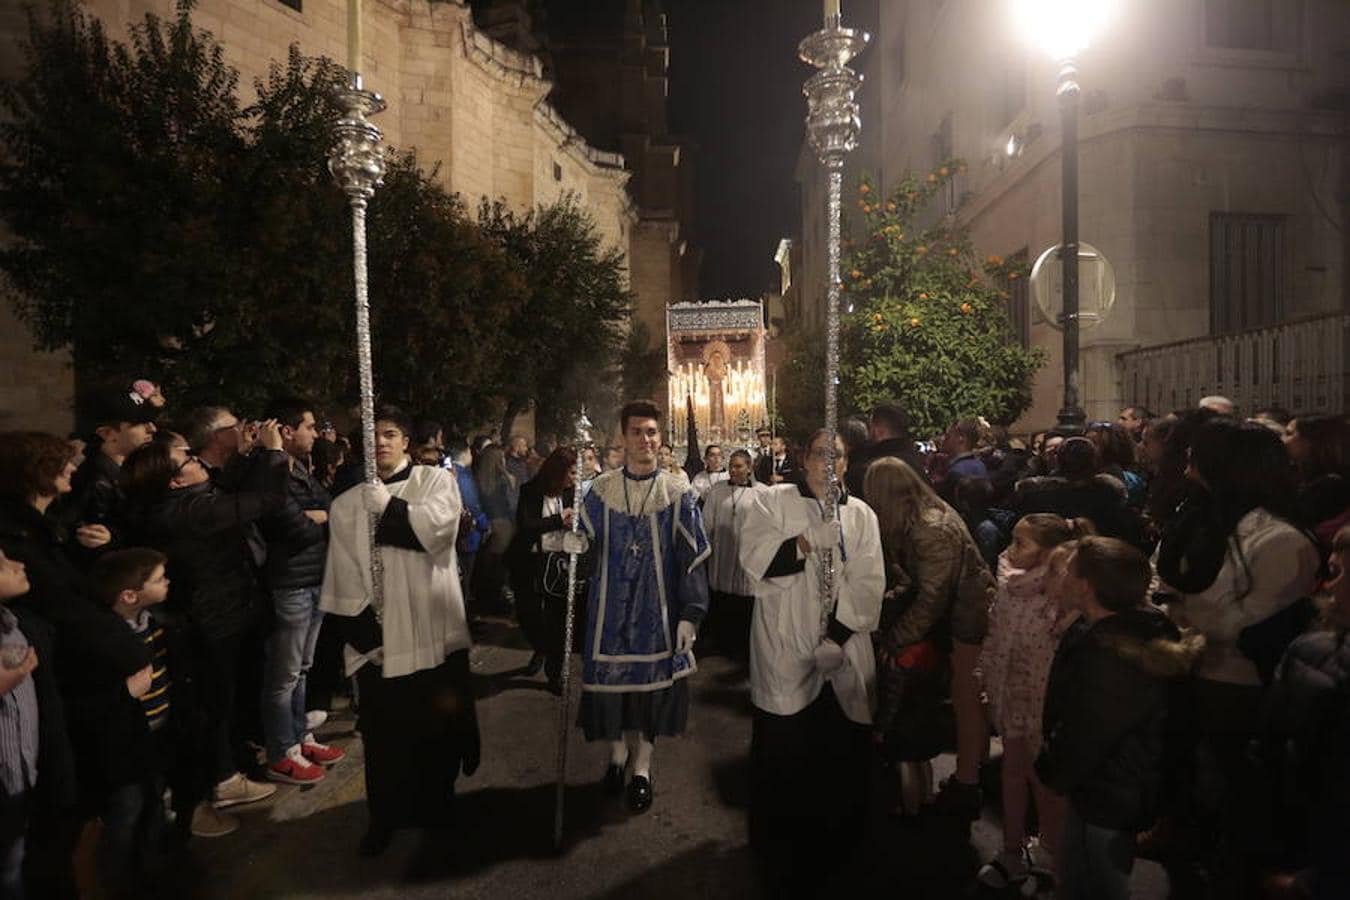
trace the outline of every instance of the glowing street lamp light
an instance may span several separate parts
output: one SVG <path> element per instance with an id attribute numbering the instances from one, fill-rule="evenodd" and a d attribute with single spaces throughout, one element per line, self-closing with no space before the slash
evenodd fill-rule
<path id="1" fill-rule="evenodd" d="M 1063 342 L 1064 396 L 1057 430 L 1063 433 L 1082 433 L 1086 418 L 1080 406 L 1079 390 L 1078 165 L 1078 116 L 1080 97 L 1076 59 L 1105 29 L 1115 17 L 1119 0 L 1012 0 L 1012 9 L 1018 29 L 1030 43 L 1043 49 L 1059 66 L 1056 94 L 1059 102 L 1062 126 L 1062 216 L 1063 236 L 1060 253 L 1063 276 Z"/>

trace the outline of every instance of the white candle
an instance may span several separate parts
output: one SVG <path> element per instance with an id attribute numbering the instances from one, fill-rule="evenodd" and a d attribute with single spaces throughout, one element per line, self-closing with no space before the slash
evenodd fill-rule
<path id="1" fill-rule="evenodd" d="M 348 0 L 348 69 L 353 73 L 361 72 L 362 37 L 361 0 Z"/>
<path id="2" fill-rule="evenodd" d="M 841 15 L 840 4 L 840 0 L 824 0 L 824 18 L 827 25 L 832 24 L 838 21 Z"/>

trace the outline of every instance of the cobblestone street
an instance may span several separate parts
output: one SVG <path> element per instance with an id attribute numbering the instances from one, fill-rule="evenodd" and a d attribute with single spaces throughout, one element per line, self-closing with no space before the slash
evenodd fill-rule
<path id="1" fill-rule="evenodd" d="M 750 734 L 748 686 L 743 668 L 719 656 L 700 660 L 689 732 L 681 739 L 658 743 L 654 779 L 657 803 L 649 813 L 634 817 L 599 791 L 606 751 L 585 744 L 574 729 L 570 753 L 566 848 L 560 856 L 551 851 L 557 702 L 540 678 L 525 678 L 519 670 L 529 658 L 513 628 L 495 621 L 473 651 L 473 669 L 480 687 L 479 714 L 484 741 L 483 765 L 475 776 L 459 780 L 459 830 L 435 835 L 402 830 L 387 853 L 374 861 L 358 857 L 354 851 L 366 824 L 359 739 L 351 733 L 351 718 L 337 716 L 324 733 L 350 753 L 321 784 L 305 790 L 283 785 L 273 800 L 239 812 L 245 825 L 232 837 L 193 843 L 210 876 L 202 892 L 207 897 L 311 898 L 324 897 L 474 898 L 741 897 L 758 895 L 745 835 L 746 773 Z M 948 831 L 951 826 L 935 818 L 896 824 L 877 811 L 873 845 L 862 854 L 865 885 L 924 900 L 966 896 L 978 861 L 998 848 L 998 822 L 989 814 L 972 828 L 973 848 Z M 1142 862 L 1136 872 L 1136 898 L 1162 898 L 1164 882 L 1158 868 Z M 952 762 L 944 757 L 937 768 L 945 776 Z"/>

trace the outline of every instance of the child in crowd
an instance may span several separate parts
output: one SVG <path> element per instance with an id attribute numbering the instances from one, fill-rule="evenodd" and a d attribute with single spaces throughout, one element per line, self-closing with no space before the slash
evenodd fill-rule
<path id="1" fill-rule="evenodd" d="M 35 785 L 37 772 L 39 709 L 33 674 L 39 663 L 37 655 L 12 612 L 0 605 L 0 752 L 0 843 L 0 896 L 22 898 L 24 894 L 22 874 L 30 794 Z M 7 559 L 0 551 L 0 603 L 25 595 L 30 589 L 24 563 Z"/>
<path id="2" fill-rule="evenodd" d="M 1332 576 L 1326 586 L 1331 598 L 1318 624 L 1290 644 L 1279 667 L 1268 704 L 1270 729 L 1284 753 L 1285 769 L 1292 777 L 1284 792 L 1287 810 L 1307 818 L 1300 823 L 1291 814 L 1286 833 L 1297 833 L 1298 864 L 1303 868 L 1295 875 L 1274 876 L 1267 885 L 1268 896 L 1314 900 L 1350 897 L 1350 784 L 1350 525 L 1335 533 L 1329 562 Z"/>
<path id="3" fill-rule="evenodd" d="M 171 647 L 176 634 L 156 618 L 151 609 L 166 599 L 170 583 L 165 574 L 166 557 L 155 549 L 131 548 L 103 555 L 91 573 L 92 590 L 101 603 L 117 615 L 110 627 L 129 629 L 143 646 L 146 665 L 126 680 L 126 689 L 103 718 L 100 733 L 84 735 L 96 745 L 89 749 L 104 761 L 101 786 L 104 798 L 100 812 L 103 826 L 98 849 L 98 869 L 103 888 L 111 896 L 130 896 L 150 886 L 161 873 L 166 836 L 163 797 L 167 779 L 178 774 L 178 761 L 192 753 L 191 739 L 183 730 L 189 718 L 178 708 L 186 690 L 175 690 L 175 679 L 182 679 Z M 191 778 L 173 777 L 174 807 L 184 825 L 193 811 Z"/>
<path id="4" fill-rule="evenodd" d="M 1050 879 L 1066 806 L 1066 798 L 1045 787 L 1036 776 L 1032 765 L 1041 742 L 1041 718 L 1048 678 L 1060 633 L 1055 627 L 1059 612 L 1054 598 L 1046 589 L 1049 558 L 1056 548 L 1091 532 L 1091 524 L 1082 519 L 1067 520 L 1051 513 L 1026 515 L 1013 529 L 1011 545 L 997 559 L 998 590 L 980 660 L 980 670 L 994 728 L 1003 740 L 1002 786 L 1004 846 L 1001 854 L 981 869 L 978 878 L 981 884 L 998 889 L 1023 882 L 1034 867 L 1040 881 Z M 1028 845 L 1026 831 L 1027 803 L 1034 792 L 1041 837 L 1037 845 Z"/>
<path id="5" fill-rule="evenodd" d="M 1079 540 L 1065 562 L 1064 573 L 1051 587 L 1064 607 L 1078 612 L 1080 619 L 1059 644 L 1049 678 L 1042 722 L 1043 744 L 1034 769 L 1044 786 L 1068 796 L 1069 806 L 1058 849 L 1058 896 L 1064 900 L 1128 900 L 1136 831 L 1152 822 L 1160 791 L 1164 728 L 1170 680 L 1188 672 L 1200 651 L 1197 639 L 1185 639 L 1165 615 L 1144 601 L 1153 575 L 1148 562 L 1135 548 L 1120 540 L 1093 536 Z"/>

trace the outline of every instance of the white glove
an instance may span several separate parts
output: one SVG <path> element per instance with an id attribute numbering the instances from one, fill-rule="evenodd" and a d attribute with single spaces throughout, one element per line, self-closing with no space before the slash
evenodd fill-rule
<path id="1" fill-rule="evenodd" d="M 584 554 L 588 550 L 589 544 L 587 536 L 579 532 L 569 532 L 564 534 L 563 539 L 563 552 L 568 553 Z"/>
<path id="2" fill-rule="evenodd" d="M 826 676 L 833 674 L 843 667 L 846 661 L 843 649 L 840 645 L 832 640 L 825 639 L 817 646 L 813 652 L 814 661 L 817 671 Z"/>
<path id="3" fill-rule="evenodd" d="M 692 649 L 697 637 L 697 627 L 692 623 L 682 619 L 677 625 L 676 654 L 684 654 L 690 652 Z"/>
<path id="4" fill-rule="evenodd" d="M 823 521 L 809 528 L 803 535 L 811 548 L 811 552 L 815 553 L 836 548 L 840 541 L 842 532 L 839 520 Z"/>
<path id="5" fill-rule="evenodd" d="M 379 515 L 383 513 L 391 498 L 391 495 L 386 485 L 381 482 L 363 484 L 362 493 L 362 498 L 365 509 L 368 513 Z"/>

